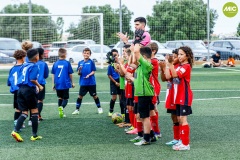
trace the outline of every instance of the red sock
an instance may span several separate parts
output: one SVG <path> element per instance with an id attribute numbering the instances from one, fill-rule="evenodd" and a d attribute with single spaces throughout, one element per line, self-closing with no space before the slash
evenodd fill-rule
<path id="1" fill-rule="evenodd" d="M 158 119 L 157 124 L 157 125 L 159 129 L 159 132 L 161 132 L 160 126 L 159 123 L 159 116 L 158 112 L 155 112 L 157 117 L 157 121 Z"/>
<path id="2" fill-rule="evenodd" d="M 150 117 L 152 130 L 156 133 L 158 133 L 159 135 L 160 131 L 159 129 L 158 122 L 157 115 L 153 116 Z"/>
<path id="3" fill-rule="evenodd" d="M 185 125 L 181 127 L 181 136 L 182 144 L 187 145 L 190 143 L 190 126 L 189 125 Z"/>
<path id="4" fill-rule="evenodd" d="M 133 114 L 134 116 L 134 126 L 133 124 L 134 128 L 137 128 L 137 120 L 135 114 Z"/>
<path id="5" fill-rule="evenodd" d="M 129 110 L 129 117 L 131 125 L 134 126 L 134 114 L 132 110 Z"/>
<path id="6" fill-rule="evenodd" d="M 180 132 L 179 128 L 181 127 L 173 125 L 173 136 L 175 140 L 179 140 L 180 138 Z"/>
<path id="7" fill-rule="evenodd" d="M 137 128 L 138 132 L 142 132 L 143 130 L 143 126 L 142 122 L 137 122 Z"/>

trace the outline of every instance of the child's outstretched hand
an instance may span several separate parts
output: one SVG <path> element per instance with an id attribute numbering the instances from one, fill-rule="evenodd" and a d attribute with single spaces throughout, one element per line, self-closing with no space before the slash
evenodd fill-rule
<path id="1" fill-rule="evenodd" d="M 75 88 L 75 84 L 73 82 L 72 84 L 72 88 Z"/>

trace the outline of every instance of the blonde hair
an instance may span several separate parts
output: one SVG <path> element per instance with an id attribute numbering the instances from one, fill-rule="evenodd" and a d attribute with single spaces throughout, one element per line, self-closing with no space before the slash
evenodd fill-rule
<path id="1" fill-rule="evenodd" d="M 66 49 L 62 48 L 61 47 L 58 51 L 58 56 L 61 58 L 65 58 L 67 51 Z"/>
<path id="2" fill-rule="evenodd" d="M 23 50 L 27 51 L 33 47 L 33 45 L 31 41 L 26 41 L 22 42 L 21 46 Z"/>

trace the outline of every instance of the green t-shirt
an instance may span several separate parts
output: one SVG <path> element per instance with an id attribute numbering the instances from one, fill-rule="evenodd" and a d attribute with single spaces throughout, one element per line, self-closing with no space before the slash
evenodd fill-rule
<path id="1" fill-rule="evenodd" d="M 152 64 L 141 56 L 139 60 L 140 65 L 139 66 L 135 75 L 134 86 L 135 90 L 134 91 L 135 96 L 153 96 L 154 94 L 153 86 L 151 85 L 149 80 L 150 78 L 151 73 L 153 68 Z"/>
<path id="2" fill-rule="evenodd" d="M 120 89 L 124 90 L 125 88 L 125 77 L 121 77 L 120 75 Z M 128 61 L 124 61 L 124 66 L 127 62 Z"/>

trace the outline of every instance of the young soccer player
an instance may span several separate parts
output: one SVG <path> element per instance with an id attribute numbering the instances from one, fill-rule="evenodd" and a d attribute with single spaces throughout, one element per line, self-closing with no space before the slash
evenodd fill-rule
<path id="1" fill-rule="evenodd" d="M 172 126 L 173 132 L 173 140 L 166 143 L 166 145 L 172 146 L 178 143 L 180 138 L 179 129 L 179 122 L 177 118 L 176 111 L 176 106 L 174 103 L 174 96 L 176 92 L 177 94 L 177 87 L 179 80 L 178 78 L 174 78 L 173 80 L 172 74 L 170 77 L 166 77 L 165 74 L 165 69 L 166 67 L 164 62 L 160 62 L 161 73 L 161 77 L 162 81 L 167 81 L 167 87 L 165 107 L 167 109 L 167 113 L 169 113 L 171 114 L 171 118 L 173 123 L 173 128 Z M 172 54 L 174 55 L 168 55 L 171 56 L 168 61 L 172 61 L 172 57 L 173 59 L 173 64 L 175 69 L 177 69 L 179 65 L 178 56 L 178 49 L 176 49 L 172 51 Z"/>
<path id="2" fill-rule="evenodd" d="M 191 89 L 190 86 L 191 73 L 193 62 L 193 54 L 191 48 L 187 47 L 188 46 L 184 46 L 179 48 L 178 53 L 178 57 L 180 64 L 176 70 L 175 69 L 173 63 L 167 59 L 166 60 L 166 67 L 165 71 L 166 77 L 171 77 L 170 72 L 171 70 L 172 77 L 175 78 L 179 78 L 179 83 L 177 88 L 177 92 L 175 100 L 176 108 L 176 113 L 180 123 L 180 140 L 177 144 L 173 145 L 173 150 L 190 150 L 190 127 L 187 120 L 187 116 L 193 113 L 191 107 L 193 98 L 193 94 Z"/>
<path id="3" fill-rule="evenodd" d="M 111 117 L 113 113 L 116 99 L 117 99 L 117 95 L 119 96 L 119 100 L 121 99 L 120 88 L 119 77 L 119 73 L 117 72 L 112 64 L 109 64 L 107 73 L 108 77 L 110 80 L 110 93 L 112 97 L 111 98 L 110 103 L 110 107 L 108 115 L 109 116 Z M 112 49 L 112 51 L 111 51 L 114 58 L 116 58 L 120 55 L 118 55 L 118 51 L 116 49 Z M 124 114 L 124 106 L 121 106 L 120 104 L 121 110 L 121 114 Z"/>
<path id="4" fill-rule="evenodd" d="M 18 77 L 18 81 L 17 86 L 18 84 L 19 88 L 17 96 L 18 106 L 19 108 L 22 112 L 21 116 L 18 118 L 17 123 L 14 129 L 11 134 L 14 139 L 18 142 L 23 142 L 23 140 L 19 133 L 20 129 L 22 126 L 24 121 L 28 116 L 28 110 L 30 110 L 32 114 L 32 134 L 33 134 L 30 139 L 33 141 L 37 140 L 42 139 L 42 137 L 37 135 L 38 127 L 38 118 L 37 97 L 37 92 L 43 90 L 43 87 L 39 84 L 37 80 L 38 72 L 38 67 L 36 64 L 39 58 L 38 51 L 35 49 L 31 49 L 27 51 L 27 54 L 29 61 L 28 63 L 24 63 L 21 68 L 19 72 L 20 74 Z"/>
<path id="5" fill-rule="evenodd" d="M 14 117 L 14 126 L 16 125 L 17 121 L 17 120 L 21 114 L 21 112 L 18 106 L 17 99 L 17 95 L 19 88 L 17 85 L 17 80 L 19 73 L 20 69 L 22 66 L 25 60 L 24 60 L 26 56 L 26 52 L 23 50 L 16 50 L 13 56 L 16 60 L 16 64 L 10 69 L 9 73 L 8 82 L 7 80 L 7 85 L 10 86 L 10 91 L 13 95 L 14 93 L 13 106 L 15 110 Z"/>
<path id="6" fill-rule="evenodd" d="M 22 42 L 21 46 L 23 50 L 27 52 L 30 48 L 31 50 L 33 46 L 33 43 L 30 41 L 26 41 Z M 28 57 L 25 57 L 25 62 L 29 62 Z"/>
<path id="7" fill-rule="evenodd" d="M 43 60 L 44 49 L 40 48 L 37 48 L 39 55 L 39 61 L 35 64 L 37 64 L 39 68 L 39 72 L 38 81 L 41 86 L 43 86 L 43 90 L 38 93 L 38 105 L 37 103 L 39 114 L 39 121 L 42 121 L 43 120 L 41 114 L 43 107 L 43 101 L 45 98 L 45 89 L 46 79 L 48 78 L 49 74 L 49 69 L 47 64 Z"/>
<path id="8" fill-rule="evenodd" d="M 56 90 L 58 98 L 58 106 L 59 114 L 60 118 L 66 117 L 63 110 L 66 106 L 68 102 L 69 96 L 69 88 L 74 88 L 75 86 L 75 84 L 73 82 L 73 78 L 72 76 L 73 70 L 71 65 L 70 62 L 66 61 L 67 50 L 63 48 L 61 48 L 58 50 L 59 60 L 54 63 L 51 73 L 53 74 L 52 76 L 53 90 Z"/>
<path id="9" fill-rule="evenodd" d="M 233 55 L 230 55 L 227 62 L 227 66 L 230 67 L 235 67 L 235 61 L 233 57 L 231 56 Z"/>
<path id="10" fill-rule="evenodd" d="M 79 109 L 80 109 L 83 97 L 85 96 L 88 91 L 91 96 L 92 96 L 98 109 L 98 113 L 100 114 L 103 113 L 103 109 L 101 107 L 100 101 L 97 95 L 96 88 L 96 84 L 95 75 L 96 68 L 95 64 L 90 58 L 91 54 L 91 50 L 89 48 L 85 48 L 83 51 L 83 55 L 84 59 L 85 60 L 79 61 L 77 69 L 78 73 L 78 74 L 80 77 L 79 82 L 80 88 L 79 92 L 79 96 L 76 102 L 76 109 L 72 114 L 74 115 L 79 114 Z"/>

